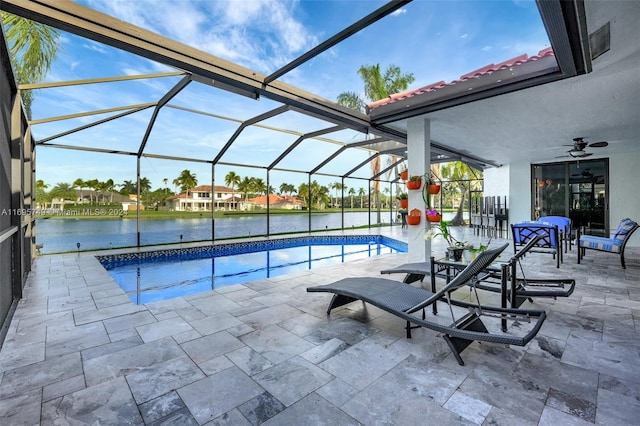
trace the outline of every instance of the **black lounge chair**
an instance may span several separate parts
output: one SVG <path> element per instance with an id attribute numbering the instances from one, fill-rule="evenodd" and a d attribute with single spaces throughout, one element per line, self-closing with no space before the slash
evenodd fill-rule
<path id="1" fill-rule="evenodd" d="M 543 239 L 545 236 L 539 235 L 533 238 L 510 259 L 508 271 L 509 276 L 504 278 L 510 282 L 508 296 L 512 307 L 518 307 L 526 300 L 533 301 L 532 298 L 539 297 L 568 297 L 573 293 L 575 286 L 575 280 L 571 278 L 532 278 L 526 276 L 521 260 L 523 258 L 539 244 L 538 240 Z M 520 273 L 517 272 L 519 267 Z"/>
<path id="2" fill-rule="evenodd" d="M 460 365 L 465 365 L 460 355 L 463 350 L 474 341 L 483 341 L 500 344 L 524 346 L 537 335 L 546 317 L 544 310 L 530 310 L 481 306 L 479 303 L 467 303 L 451 299 L 451 293 L 475 280 L 477 275 L 487 268 L 509 245 L 506 244 L 498 248 L 484 251 L 452 280 L 439 291 L 433 292 L 388 279 L 368 277 L 356 278 L 346 278 L 330 284 L 306 288 L 308 292 L 324 292 L 335 293 L 328 308 L 327 315 L 335 308 L 359 300 L 373 305 L 405 320 L 406 326 L 407 338 L 411 338 L 411 329 L 417 327 L 425 327 L 442 334 Z M 499 318 L 504 321 L 533 322 L 531 329 L 523 335 L 509 334 L 491 334 L 481 320 L 482 316 Z M 445 301 L 449 306 L 453 322 L 449 326 L 425 319 L 425 309 L 438 301 Z M 466 313 L 457 319 L 454 315 L 453 306 L 466 308 Z M 421 317 L 413 314 L 422 311 Z"/>
<path id="3" fill-rule="evenodd" d="M 507 288 L 506 299 L 510 301 L 512 307 L 519 307 L 527 300 L 533 302 L 534 297 L 568 297 L 573 293 L 575 286 L 575 280 L 571 278 L 532 278 L 526 276 L 521 260 L 531 251 L 535 251 L 536 247 L 540 244 L 540 240 L 546 238 L 542 235 L 536 235 L 527 242 L 508 262 L 506 282 L 502 283 L 502 271 L 488 266 L 484 279 L 474 283 L 477 289 L 495 292 L 501 292 L 503 288 Z M 382 270 L 380 274 L 387 274 L 402 273 L 406 274 L 403 283 L 411 283 L 419 280 L 423 281 L 424 277 L 434 273 L 430 262 L 417 262 L 404 264 L 393 268 Z M 432 291 L 436 290 L 432 284 Z M 510 286 L 505 285 L 510 282 Z M 513 295 L 515 289 L 515 298 Z"/>

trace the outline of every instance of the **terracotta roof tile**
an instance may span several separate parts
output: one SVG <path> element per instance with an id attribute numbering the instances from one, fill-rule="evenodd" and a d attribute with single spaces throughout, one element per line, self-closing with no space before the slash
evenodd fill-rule
<path id="1" fill-rule="evenodd" d="M 381 106 L 393 103 L 397 101 L 409 98 L 429 92 L 436 91 L 446 86 L 452 86 L 460 82 L 490 74 L 499 70 L 505 69 L 523 64 L 528 62 L 535 61 L 541 58 L 554 55 L 553 49 L 550 47 L 539 51 L 537 55 L 530 57 L 526 54 L 520 55 L 497 64 L 489 64 L 462 76 L 457 80 L 448 83 L 441 81 L 419 88 L 391 95 L 388 97 L 371 103 L 367 105 L 369 109 L 374 109 Z"/>

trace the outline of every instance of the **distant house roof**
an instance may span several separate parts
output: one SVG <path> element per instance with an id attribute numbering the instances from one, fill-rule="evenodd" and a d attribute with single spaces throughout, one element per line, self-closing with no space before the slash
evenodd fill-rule
<path id="1" fill-rule="evenodd" d="M 228 187 L 216 185 L 212 187 L 211 185 L 199 185 L 189 190 L 189 197 L 187 196 L 187 192 L 185 191 L 173 196 L 168 198 L 169 200 L 192 198 L 193 192 L 208 192 L 237 193 L 238 191 Z"/>
<path id="2" fill-rule="evenodd" d="M 212 190 L 212 186 L 210 185 L 199 185 L 190 190 L 190 192 L 211 192 Z M 237 190 L 233 190 L 233 189 L 225 186 L 215 185 L 213 188 L 215 193 L 216 192 L 226 192 L 230 193 L 234 192 L 238 192 Z"/>
<path id="3" fill-rule="evenodd" d="M 269 205 L 286 204 L 303 204 L 303 201 L 294 196 L 288 195 L 282 195 L 284 196 L 273 194 L 269 194 Z M 254 198 L 249 199 L 248 201 L 255 204 L 266 205 L 267 203 L 267 196 L 259 196 Z"/>
<path id="4" fill-rule="evenodd" d="M 454 86 L 462 82 L 473 79 L 477 79 L 484 76 L 493 74 L 498 71 L 507 69 L 525 64 L 534 62 L 546 57 L 554 57 L 553 49 L 549 47 L 538 52 L 538 54 L 530 57 L 526 54 L 521 55 L 502 62 L 498 64 L 490 64 L 469 73 L 463 75 L 457 80 L 447 83 L 443 81 L 436 82 L 420 88 L 391 95 L 388 97 L 371 103 L 367 105 L 369 110 L 377 108 L 420 95 L 437 91 L 444 88 Z"/>

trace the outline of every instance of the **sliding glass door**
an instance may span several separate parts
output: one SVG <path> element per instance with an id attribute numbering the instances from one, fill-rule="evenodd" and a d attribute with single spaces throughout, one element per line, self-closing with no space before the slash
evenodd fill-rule
<path id="1" fill-rule="evenodd" d="M 594 231 L 601 230 L 604 234 L 608 234 L 608 159 L 600 159 L 532 165 L 532 218 L 536 219 L 546 216 L 563 216 L 571 218 L 573 228 L 584 226 Z"/>

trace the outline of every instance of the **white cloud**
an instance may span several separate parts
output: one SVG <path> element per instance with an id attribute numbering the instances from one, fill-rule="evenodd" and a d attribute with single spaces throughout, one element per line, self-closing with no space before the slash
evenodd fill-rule
<path id="1" fill-rule="evenodd" d="M 493 49 L 493 47 L 492 46 L 488 46 L 488 45 L 483 47 L 479 50 L 484 51 L 489 51 Z"/>
<path id="2" fill-rule="evenodd" d="M 464 39 L 468 37 L 468 34 L 466 33 L 462 35 L 459 37 L 462 39 Z"/>
<path id="3" fill-rule="evenodd" d="M 263 73 L 268 73 L 285 64 L 305 51 L 318 44 L 318 40 L 295 16 L 298 1 L 284 0 L 243 0 L 212 2 L 198 2 L 180 1 L 177 8 L 177 3 L 168 1 L 109 1 L 89 0 L 90 6 L 130 23 L 171 38 L 177 41 Z"/>
<path id="4" fill-rule="evenodd" d="M 391 13 L 391 16 L 399 16 L 407 13 L 407 9 L 405 8 L 400 8 Z"/>

